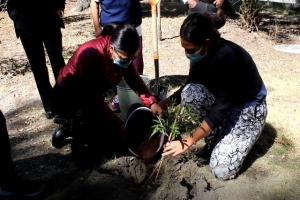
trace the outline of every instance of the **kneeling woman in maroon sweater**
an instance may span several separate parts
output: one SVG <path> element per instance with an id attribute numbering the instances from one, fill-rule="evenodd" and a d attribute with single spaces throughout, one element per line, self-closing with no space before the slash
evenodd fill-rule
<path id="1" fill-rule="evenodd" d="M 117 147 L 124 146 L 120 136 L 124 130 L 123 123 L 120 119 L 109 107 L 104 100 L 103 93 L 117 85 L 123 77 L 132 90 L 136 92 L 146 106 L 151 108 L 154 115 L 161 115 L 162 110 L 157 101 L 140 77 L 132 62 L 138 54 L 139 47 L 139 38 L 138 34 L 133 26 L 126 24 L 111 24 L 104 27 L 103 31 L 101 36 L 85 43 L 78 48 L 70 59 L 67 65 L 61 69 L 55 88 L 55 94 L 54 103 L 56 109 L 55 111 L 57 115 L 56 119 L 66 119 L 63 126 L 55 131 L 60 131 L 70 124 L 70 119 L 73 119 L 73 131 L 72 129 L 73 141 L 72 150 L 74 155 L 78 145 L 79 152 L 83 152 L 80 147 L 92 144 L 99 147 L 103 147 L 100 153 L 104 153 L 109 150 Z"/>

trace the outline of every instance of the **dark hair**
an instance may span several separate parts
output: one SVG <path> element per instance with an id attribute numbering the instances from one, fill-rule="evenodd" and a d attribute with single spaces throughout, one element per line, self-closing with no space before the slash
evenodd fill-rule
<path id="1" fill-rule="evenodd" d="M 222 10 L 218 9 L 217 13 L 204 13 L 206 14 L 195 13 L 191 14 L 186 18 L 181 26 L 180 31 L 180 37 L 187 41 L 200 46 L 204 44 L 205 40 L 209 38 L 210 39 L 214 41 L 220 38 L 220 34 L 218 30 L 219 29 L 223 26 L 224 26 L 225 22 L 226 22 L 224 14 Z"/>
<path id="2" fill-rule="evenodd" d="M 129 24 L 121 24 L 114 23 L 104 26 L 104 27 L 102 31 L 102 36 L 111 35 L 110 42 L 113 47 L 117 49 L 115 50 L 120 50 L 129 53 L 134 53 L 138 50 L 140 45 L 139 42 L 139 36 L 134 26 L 133 26 Z"/>

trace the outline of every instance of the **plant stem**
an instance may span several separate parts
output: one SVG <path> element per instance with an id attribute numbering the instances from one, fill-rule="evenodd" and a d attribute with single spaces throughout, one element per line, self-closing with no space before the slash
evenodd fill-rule
<path id="1" fill-rule="evenodd" d="M 173 124 L 175 123 L 176 125 L 178 118 L 178 116 L 182 108 L 182 103 L 181 105 L 180 103 L 179 108 L 176 114 Z M 173 134 L 172 130 L 169 136 L 168 140 L 170 143 Z"/>
<path id="2" fill-rule="evenodd" d="M 160 162 L 159 165 L 156 176 L 154 180 L 154 184 L 155 183 L 160 172 L 161 167 L 164 159 L 164 157 L 162 157 Z M 173 123 L 177 124 L 175 123 L 177 123 L 178 116 L 182 108 L 182 104 L 180 104 L 177 112 Z M 168 138 L 169 143 L 170 142 L 173 134 L 172 130 Z"/>
<path id="3" fill-rule="evenodd" d="M 144 185 L 146 185 L 150 179 L 151 179 L 154 174 L 156 170 L 161 164 L 163 160 L 163 157 L 162 157 L 157 165 L 153 170 L 151 174 L 147 180 L 145 181 Z"/>
<path id="4" fill-rule="evenodd" d="M 159 165 L 156 176 L 154 180 L 154 184 L 156 181 L 158 176 L 163 162 L 164 158 L 163 156 L 160 161 Z"/>

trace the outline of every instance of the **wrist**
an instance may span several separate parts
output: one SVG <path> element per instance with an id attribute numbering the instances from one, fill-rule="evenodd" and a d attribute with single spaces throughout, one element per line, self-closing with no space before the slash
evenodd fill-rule
<path id="1" fill-rule="evenodd" d="M 194 143 L 198 142 L 200 139 L 204 138 L 207 134 L 206 130 L 201 126 L 198 126 L 194 131 L 192 137 L 194 141 Z"/>
<path id="2" fill-rule="evenodd" d="M 150 104 L 149 107 L 151 110 L 152 105 L 157 104 L 159 103 L 156 102 L 154 102 Z"/>
<path id="3" fill-rule="evenodd" d="M 192 146 L 195 142 L 193 137 L 192 136 L 188 136 L 183 140 L 187 141 L 185 142 L 188 148 Z"/>

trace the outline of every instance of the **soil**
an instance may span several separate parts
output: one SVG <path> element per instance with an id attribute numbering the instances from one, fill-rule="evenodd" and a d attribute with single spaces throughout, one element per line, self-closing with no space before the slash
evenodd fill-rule
<path id="1" fill-rule="evenodd" d="M 300 83 L 299 54 L 292 54 L 275 51 L 272 46 L 279 43 L 290 44 L 300 44 L 299 29 L 299 13 L 289 14 L 270 12 L 266 15 L 259 33 L 250 33 L 240 28 L 236 19 L 230 19 L 220 31 L 222 37 L 233 41 L 244 47 L 252 55 L 269 92 L 267 99 L 269 110 L 267 122 L 260 137 L 247 158 L 237 178 L 226 182 L 216 179 L 210 172 L 209 164 L 199 164 L 192 150 L 183 155 L 175 157 L 166 157 L 163 163 L 159 178 L 155 184 L 144 184 L 155 166 L 151 164 L 145 164 L 142 160 L 132 156 L 125 156 L 118 158 L 103 159 L 101 164 L 86 170 L 78 169 L 72 160 L 71 155 L 70 144 L 60 149 L 56 149 L 51 146 L 51 133 L 56 126 L 52 121 L 45 118 L 41 102 L 23 49 L 20 40 L 15 37 L 13 25 L 6 12 L 0 12 L 0 42 L 1 53 L 0 58 L 0 89 L 1 109 L 6 116 L 12 151 L 12 157 L 17 171 L 26 178 L 45 183 L 45 193 L 36 199 L 61 200 L 124 199 L 164 199 L 168 200 L 179 199 L 265 199 L 269 200 L 284 199 L 299 200 L 300 192 L 300 174 L 299 169 L 300 137 L 298 132 L 300 123 Z M 172 4 L 162 4 L 161 33 L 162 37 L 159 43 L 159 70 L 160 84 L 168 89 L 168 95 L 185 82 L 187 76 L 189 65 L 181 46 L 178 34 L 180 26 L 185 17 L 185 6 L 178 3 Z M 66 62 L 79 45 L 88 40 L 94 38 L 92 21 L 88 10 L 79 13 L 74 11 L 76 1 L 67 1 L 65 15 L 66 28 L 62 30 L 64 55 Z M 151 20 L 150 5 L 143 4 L 143 50 L 145 66 L 144 74 L 152 78 L 152 86 L 155 75 L 153 60 Z M 197 150 L 203 146 L 203 140 L 197 143 Z M 49 72 L 52 83 L 54 83 L 51 66 Z M 111 93 L 107 93 L 106 100 L 111 100 Z M 110 134 L 106 129 L 100 134 Z M 11 199 L 25 199 L 17 196 Z M 98 141 L 102 142 L 113 143 L 113 141 Z"/>
<path id="2" fill-rule="evenodd" d="M 143 159 L 148 159 L 154 157 L 155 154 L 159 151 L 160 141 L 160 134 L 155 134 L 154 136 L 150 137 L 152 133 L 152 129 L 151 129 L 147 132 L 146 137 L 146 139 L 137 147 L 133 149 L 132 149 L 134 153 L 138 155 L 138 157 L 142 158 Z"/>

